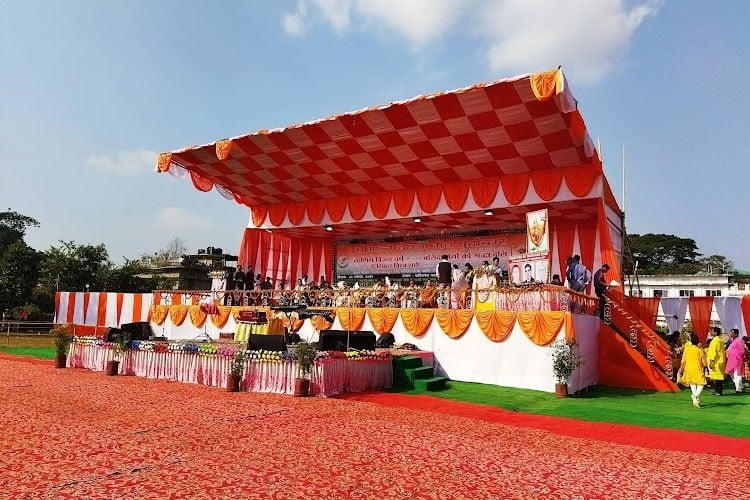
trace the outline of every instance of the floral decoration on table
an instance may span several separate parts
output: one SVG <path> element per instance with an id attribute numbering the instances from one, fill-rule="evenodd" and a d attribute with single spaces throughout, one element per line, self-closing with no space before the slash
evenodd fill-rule
<path id="1" fill-rule="evenodd" d="M 296 362 L 295 352 L 259 350 L 244 350 L 242 345 L 234 344 L 201 343 L 187 342 L 141 341 L 135 340 L 130 343 L 130 350 L 137 351 L 161 353 L 176 353 L 180 352 L 198 354 L 202 356 L 232 359 L 240 349 L 244 352 L 248 361 L 255 362 L 269 361 L 274 362 Z M 334 351 L 317 351 L 316 360 L 333 359 L 343 359 L 351 361 L 370 360 L 386 360 L 391 358 L 391 351 L 380 351 L 363 350 L 346 352 Z M 112 348 L 112 342 L 106 342 L 100 337 L 89 336 L 85 337 L 75 336 L 73 342 L 83 346 L 95 346 L 107 348 Z"/>
<path id="2" fill-rule="evenodd" d="M 390 359 L 391 355 L 390 351 L 381 351 L 362 350 L 358 351 L 351 351 L 347 352 L 335 351 L 318 351 L 316 359 L 344 359 L 352 361 L 365 360 L 371 359 L 380 360 Z"/>

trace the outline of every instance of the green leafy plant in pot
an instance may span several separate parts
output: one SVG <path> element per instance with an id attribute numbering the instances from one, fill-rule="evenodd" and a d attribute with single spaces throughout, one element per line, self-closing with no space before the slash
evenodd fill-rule
<path id="1" fill-rule="evenodd" d="M 51 334 L 53 335 L 55 348 L 55 368 L 65 368 L 67 363 L 67 358 L 72 340 L 72 336 L 70 332 L 70 325 L 61 325 L 51 329 Z"/>
<path id="2" fill-rule="evenodd" d="M 310 387 L 310 378 L 315 362 L 318 350 L 317 344 L 303 341 L 297 344 L 296 349 L 296 356 L 298 368 L 298 376 L 295 380 L 295 390 L 294 395 L 298 397 L 304 397 L 309 395 Z"/>
<path id="3" fill-rule="evenodd" d="M 575 340 L 560 339 L 553 342 L 550 346 L 550 352 L 553 362 L 552 364 L 553 374 L 556 381 L 555 391 L 556 397 L 567 397 L 568 393 L 568 389 L 567 384 L 573 372 L 579 367 L 584 365 L 586 361 L 579 353 L 578 344 Z"/>
<path id="4" fill-rule="evenodd" d="M 130 343 L 132 339 L 129 332 L 120 331 L 119 333 L 115 334 L 112 343 L 112 348 L 114 355 L 114 359 L 109 361 L 108 360 L 106 374 L 110 376 L 114 376 L 118 374 L 120 361 L 123 359 L 128 352 L 130 347 Z"/>
<path id="5" fill-rule="evenodd" d="M 240 383 L 244 374 L 244 370 L 247 360 L 247 355 L 245 351 L 242 347 L 238 347 L 238 348 L 234 355 L 231 359 L 228 372 L 226 390 L 229 392 L 238 392 L 240 388 Z"/>

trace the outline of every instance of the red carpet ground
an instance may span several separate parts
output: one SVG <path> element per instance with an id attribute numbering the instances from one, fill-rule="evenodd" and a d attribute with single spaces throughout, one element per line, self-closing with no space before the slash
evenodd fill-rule
<path id="1" fill-rule="evenodd" d="M 750 496 L 750 463 L 742 441 L 696 435 L 696 445 L 666 446 L 676 441 L 669 431 L 652 431 L 668 437 L 652 443 L 642 429 L 526 415 L 461 403 L 447 404 L 429 397 L 373 394 L 337 399 L 303 398 L 245 393 L 232 394 L 207 387 L 127 377 L 111 377 L 83 370 L 55 370 L 49 362 L 28 361 L 6 356 L 0 357 L 0 496 L 18 497 L 153 498 L 716 498 Z M 642 437 L 629 441 L 623 437 L 631 432 Z"/>

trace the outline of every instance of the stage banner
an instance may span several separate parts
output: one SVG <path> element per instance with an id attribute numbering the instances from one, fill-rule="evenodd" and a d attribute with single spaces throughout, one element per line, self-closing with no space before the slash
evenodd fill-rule
<path id="1" fill-rule="evenodd" d="M 527 224 L 527 252 L 532 254 L 549 252 L 549 243 L 548 218 L 547 209 L 543 209 L 531 212 L 527 212 L 526 216 Z"/>
<path id="2" fill-rule="evenodd" d="M 525 231 L 515 233 L 507 233 L 491 235 L 457 237 L 393 242 L 338 243 L 336 247 L 335 273 L 337 280 L 356 279 L 375 279 L 387 276 L 391 278 L 435 278 L 436 267 L 443 255 L 448 255 L 449 261 L 463 269 L 466 262 L 477 268 L 485 260 L 490 261 L 497 255 L 504 263 L 511 257 L 525 252 Z"/>
<path id="3" fill-rule="evenodd" d="M 540 282 L 545 283 L 549 281 L 549 253 L 528 253 L 509 257 L 509 279 L 512 284 L 517 285 L 524 283 L 531 283 Z"/>

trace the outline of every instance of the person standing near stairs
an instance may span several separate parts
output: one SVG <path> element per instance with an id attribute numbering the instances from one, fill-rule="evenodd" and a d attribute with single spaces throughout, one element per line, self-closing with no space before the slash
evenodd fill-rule
<path id="1" fill-rule="evenodd" d="M 714 395 L 723 396 L 723 384 L 725 377 L 725 369 L 727 362 L 727 353 L 721 335 L 721 330 L 717 327 L 713 328 L 714 335 L 710 342 L 706 351 L 706 355 L 709 371 L 709 378 L 713 381 L 714 387 Z"/>
<path id="2" fill-rule="evenodd" d="M 730 332 L 731 342 L 727 351 L 727 362 L 725 370 L 727 374 L 731 376 L 735 386 L 735 393 L 743 393 L 743 384 L 744 364 L 745 348 L 744 343 L 740 337 L 738 328 L 732 328 Z"/>
<path id="3" fill-rule="evenodd" d="M 685 345 L 678 375 L 678 382 L 682 384 L 690 387 L 693 406 L 700 409 L 700 401 L 699 397 L 706 383 L 705 374 L 706 365 L 704 352 L 699 344 L 700 340 L 697 334 L 690 332 L 690 342 Z"/>

